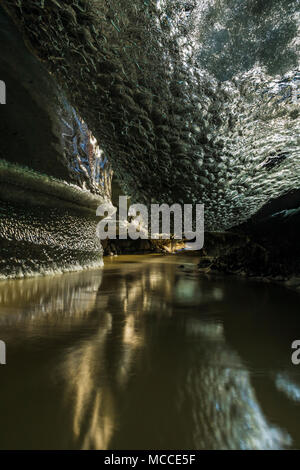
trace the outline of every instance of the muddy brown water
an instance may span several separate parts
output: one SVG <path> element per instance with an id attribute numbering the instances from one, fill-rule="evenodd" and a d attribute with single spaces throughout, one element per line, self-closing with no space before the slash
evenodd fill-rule
<path id="1" fill-rule="evenodd" d="M 182 256 L 123 256 L 105 260 L 105 269 L 38 278 L 0 282 L 0 339 L 6 342 L 7 364 L 0 367 L 0 449 L 261 449 L 300 448 L 300 367 L 291 363 L 291 343 L 300 337 L 299 294 L 274 285 L 227 278 L 200 278 L 196 268 L 197 258 Z"/>

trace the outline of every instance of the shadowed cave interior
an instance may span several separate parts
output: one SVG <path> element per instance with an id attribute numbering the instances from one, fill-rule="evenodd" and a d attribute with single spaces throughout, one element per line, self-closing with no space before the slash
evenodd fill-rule
<path id="1" fill-rule="evenodd" d="M 299 329 L 300 251 L 299 59 L 300 3 L 288 0 L 3 0 L 0 4 L 0 79 L 6 86 L 6 102 L 0 110 L 0 337 L 7 345 L 7 364 L 1 368 L 0 407 L 0 449 L 233 449 L 267 449 L 300 448 L 299 408 L 300 376 L 291 360 L 291 346 Z M 133 204 L 204 204 L 204 249 L 188 252 L 185 239 L 137 240 L 99 240 L 96 234 L 98 205 L 117 206 L 119 197 L 126 195 Z"/>
<path id="2" fill-rule="evenodd" d="M 95 238 L 95 209 L 100 202 L 112 200 L 111 184 L 114 179 L 114 201 L 118 194 L 127 194 L 134 203 L 203 203 L 205 207 L 206 248 L 200 266 L 219 271 L 288 280 L 299 275 L 299 108 L 297 90 L 297 9 L 293 2 L 249 2 L 236 11 L 222 8 L 222 2 L 205 9 L 200 2 L 189 2 L 182 7 L 178 3 L 158 2 L 137 3 L 130 6 L 121 1 L 108 3 L 104 1 L 24 2 L 4 1 L 1 10 L 1 77 L 7 87 L 7 106 L 2 106 L 0 154 L 1 199 L 2 203 L 1 230 L 2 254 L 0 276 L 14 276 L 101 264 L 102 248 Z M 225 27 L 204 30 L 204 23 L 209 16 Z M 238 49 L 238 27 L 248 31 Z M 249 45 L 249 27 L 254 37 L 256 55 Z M 278 8 L 286 15 L 278 27 Z M 271 45 L 276 51 L 276 59 L 267 52 Z M 252 14 L 252 25 L 246 18 L 247 12 Z M 123 251 L 123 247 L 113 247 L 113 252 Z"/>

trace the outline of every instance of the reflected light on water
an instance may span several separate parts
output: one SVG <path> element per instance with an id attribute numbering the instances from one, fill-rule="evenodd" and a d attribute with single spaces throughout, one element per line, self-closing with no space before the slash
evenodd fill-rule
<path id="1" fill-rule="evenodd" d="M 0 410 L 6 432 L 0 431 L 0 447 L 8 448 L 128 449 L 139 448 L 164 449 L 273 449 L 293 446 L 300 442 L 300 436 L 283 423 L 274 410 L 267 409 L 266 398 L 270 392 L 275 404 L 277 389 L 281 392 L 292 389 L 279 367 L 276 374 L 266 367 L 261 382 L 257 385 L 256 370 L 261 370 L 260 358 L 250 348 L 253 343 L 249 335 L 255 303 L 264 305 L 265 317 L 261 317 L 261 324 L 268 323 L 269 335 L 263 337 L 265 350 L 277 348 L 276 341 L 281 339 L 268 319 L 268 311 L 276 309 L 269 294 L 270 286 L 255 286 L 234 281 L 200 279 L 189 260 L 188 269 L 181 269 L 175 257 L 158 258 L 150 256 L 141 263 L 133 256 L 107 262 L 104 271 L 91 271 L 48 278 L 5 282 L 0 285 L 0 317 L 1 335 L 8 345 L 8 367 L 1 369 Z M 29 412 L 32 417 L 30 424 L 27 419 Z M 235 296 L 238 288 L 242 297 Z M 285 396 L 293 399 L 289 391 Z M 19 389 L 18 395 L 11 392 Z M 23 370 L 27 372 L 26 381 Z"/>

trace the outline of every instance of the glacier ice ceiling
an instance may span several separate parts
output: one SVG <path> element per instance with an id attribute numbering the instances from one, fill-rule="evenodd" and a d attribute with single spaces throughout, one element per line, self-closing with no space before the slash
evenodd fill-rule
<path id="1" fill-rule="evenodd" d="M 1 108 L 0 130 L 3 137 L 0 142 L 0 193 L 5 251 L 4 276 L 14 267 L 13 275 L 27 267 L 32 273 L 39 269 L 41 257 L 47 272 L 49 263 L 56 269 L 57 253 L 63 265 L 85 264 L 101 262 L 101 248 L 94 240 L 96 202 L 111 199 L 112 171 L 123 192 L 139 203 L 203 203 L 205 207 L 205 227 L 207 231 L 222 231 L 244 226 L 269 206 L 269 215 L 291 210 L 293 223 L 284 228 L 285 237 L 290 237 L 288 252 L 275 255 L 276 270 L 267 258 L 263 264 L 272 272 L 282 272 L 281 258 L 295 260 L 293 271 L 300 269 L 294 250 L 296 235 L 294 229 L 300 203 L 299 109 L 300 97 L 299 43 L 300 21 L 300 0 L 208 0 L 204 1 L 150 0 L 3 0 L 0 9 L 0 79 L 6 81 L 8 105 Z M 272 233 L 274 220 L 278 227 L 275 245 L 282 239 L 281 218 L 277 218 L 257 231 Z M 57 213 L 39 219 L 40 207 L 50 206 Z M 75 244 L 70 230 L 74 225 L 79 244 Z M 242 250 L 246 255 L 258 252 L 251 246 Z M 62 226 L 65 216 L 70 222 L 66 230 Z M 28 217 L 30 224 L 19 224 Z M 43 222 L 43 229 L 33 229 Z M 38 244 L 40 248 L 32 258 Z"/>
<path id="2" fill-rule="evenodd" d="M 46 65 L 66 92 L 69 100 L 87 122 L 106 153 L 125 191 L 139 202 L 179 203 L 205 203 L 207 230 L 227 229 L 246 220 L 268 201 L 299 187 L 299 70 L 299 1 L 263 0 L 160 1 L 90 0 L 25 0 L 6 0 L 2 3 L 21 29 L 30 47 Z"/>

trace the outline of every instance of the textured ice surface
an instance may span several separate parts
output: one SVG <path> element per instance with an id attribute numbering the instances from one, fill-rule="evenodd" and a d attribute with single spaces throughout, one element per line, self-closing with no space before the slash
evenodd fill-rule
<path id="1" fill-rule="evenodd" d="M 66 0 L 59 2 L 6 1 L 2 3 L 15 18 L 38 56 L 43 59 L 89 126 L 105 151 L 125 191 L 138 202 L 181 203 L 205 203 L 206 229 L 222 230 L 245 221 L 269 200 L 300 186 L 299 137 L 299 2 L 290 0 L 220 1 L 181 2 L 164 0 L 143 2 L 122 0 Z"/>
<path id="2" fill-rule="evenodd" d="M 35 206 L 30 206 L 26 204 L 16 204 L 0 201 L 0 240 L 1 248 L 0 271 L 0 278 L 21 277 L 31 275 L 55 273 L 82 269 L 88 267 L 98 267 L 103 265 L 102 254 L 102 248 L 100 242 L 96 237 L 96 218 L 90 215 L 82 214 L 73 209 L 59 208 L 50 208 Z"/>

